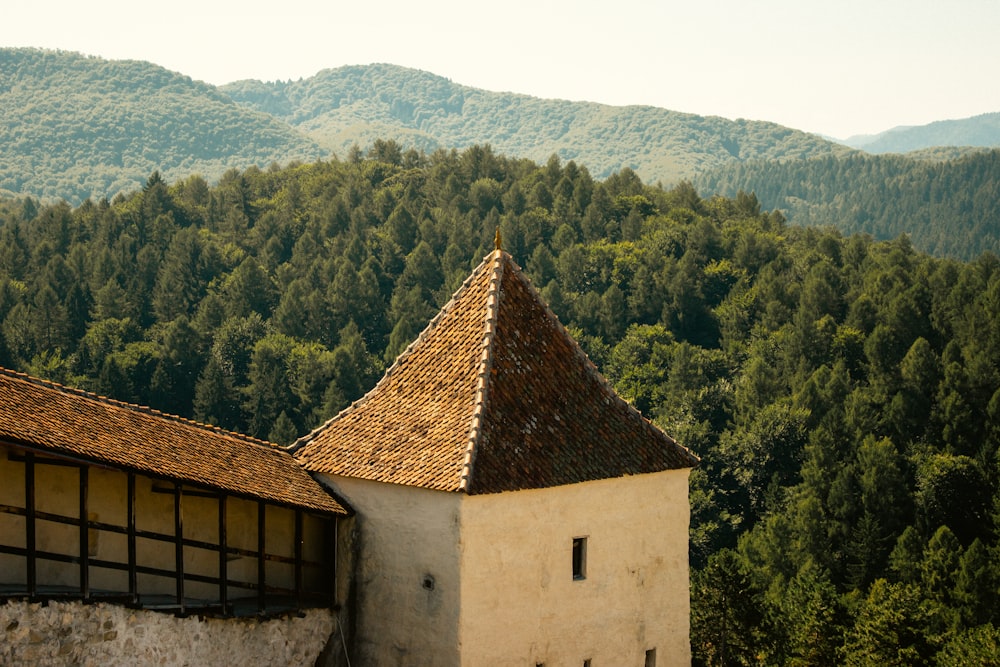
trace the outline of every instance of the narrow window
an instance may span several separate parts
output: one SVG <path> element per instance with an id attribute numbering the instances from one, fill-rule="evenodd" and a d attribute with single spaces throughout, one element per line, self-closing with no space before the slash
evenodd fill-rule
<path id="1" fill-rule="evenodd" d="M 645 651 L 645 667 L 655 667 L 656 663 L 656 649 L 652 648 Z"/>
<path id="2" fill-rule="evenodd" d="M 587 537 L 578 537 L 573 539 L 572 548 L 572 571 L 574 580 L 582 580 L 586 578 L 586 561 Z"/>
<path id="3" fill-rule="evenodd" d="M 591 667 L 591 659 L 585 659 L 583 663 L 583 667 Z"/>

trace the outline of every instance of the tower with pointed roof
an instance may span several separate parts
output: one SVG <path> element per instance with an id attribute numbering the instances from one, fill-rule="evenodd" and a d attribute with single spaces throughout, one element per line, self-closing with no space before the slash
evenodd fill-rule
<path id="1" fill-rule="evenodd" d="M 360 538 L 356 568 L 356 658 L 366 664 L 434 665 L 689 664 L 688 474 L 698 459 L 618 397 L 497 241 L 496 247 L 367 395 L 294 445 L 295 456 L 304 467 L 343 496 L 357 512 Z"/>

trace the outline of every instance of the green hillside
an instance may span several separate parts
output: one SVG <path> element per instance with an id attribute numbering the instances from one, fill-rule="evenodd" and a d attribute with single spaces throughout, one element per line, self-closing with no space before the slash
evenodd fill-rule
<path id="1" fill-rule="evenodd" d="M 741 190 L 755 193 L 766 209 L 779 209 L 796 225 L 835 226 L 845 233 L 866 232 L 879 239 L 891 239 L 903 234 L 909 235 L 915 247 L 937 255 L 971 259 L 986 251 L 1000 254 L 1000 150 L 974 152 L 955 159 L 935 160 L 896 155 L 869 155 L 860 153 L 839 158 L 822 158 L 812 160 L 731 164 L 695 178 L 695 185 L 703 190 L 732 196 Z"/>
<path id="2" fill-rule="evenodd" d="M 73 53 L 23 49 L 0 49 L 0 192 L 29 194 L 36 197 L 64 198 L 71 202 L 138 189 L 154 169 L 173 179 L 197 172 L 214 181 L 228 169 L 321 157 L 324 153 L 319 147 L 281 121 L 238 105 L 213 87 L 146 62 L 105 60 Z"/>
<path id="3" fill-rule="evenodd" d="M 490 92 L 458 85 L 429 73 L 388 65 L 337 68 L 297 82 L 236 82 L 219 89 L 146 62 L 112 61 L 73 53 L 30 49 L 0 49 L 0 192 L 65 199 L 72 203 L 134 189 L 155 169 L 171 179 L 198 172 L 213 182 L 228 169 L 310 160 L 335 154 L 345 158 L 356 145 L 365 151 L 379 139 L 390 139 L 425 152 L 488 143 L 502 153 L 543 161 L 553 154 L 575 161 L 600 177 L 631 167 L 647 182 L 675 183 L 713 166 L 751 159 L 787 159 L 847 153 L 851 150 L 811 135 L 771 123 L 696 116 L 650 107 L 617 107 Z"/>
<path id="4" fill-rule="evenodd" d="M 702 458 L 691 474 L 691 632 L 693 665 L 997 665 L 1000 661 L 1000 260 L 990 253 L 968 263 L 922 255 L 904 237 L 890 242 L 785 224 L 780 214 L 763 212 L 753 195 L 703 198 L 687 183 L 668 190 L 645 185 L 630 170 L 599 180 L 573 162 L 513 160 L 483 147 L 421 155 L 386 141 L 353 160 L 316 161 L 279 169 L 231 170 L 213 187 L 197 176 L 167 183 L 155 175 L 130 196 L 69 206 L 0 199 L 0 365 L 288 444 L 366 392 L 490 250 L 498 226 L 505 246 L 619 393 Z"/>
<path id="5" fill-rule="evenodd" d="M 699 190 L 735 196 L 738 191 L 755 192 L 765 209 L 780 209 L 794 225 L 833 225 L 849 233 L 862 231 L 884 240 L 906 232 L 920 250 L 969 259 L 984 250 L 1000 251 L 1000 216 L 996 207 L 997 159 L 988 149 L 929 148 L 907 156 L 872 156 L 772 123 L 696 116 L 650 107 L 617 107 L 490 92 L 459 85 L 433 74 L 389 65 L 342 67 L 294 82 L 243 81 L 216 88 L 146 62 L 104 60 L 72 53 L 22 49 L 0 49 L 0 192 L 74 203 L 137 190 L 154 170 L 171 180 L 197 173 L 213 184 L 228 170 L 312 160 L 333 155 L 348 160 L 387 139 L 426 154 L 488 143 L 497 153 L 544 162 L 552 156 L 575 163 L 600 179 L 628 168 L 647 183 L 673 184 L 691 178 Z M 997 114 L 977 117 L 986 124 Z"/>
<path id="6" fill-rule="evenodd" d="M 850 149 L 809 134 L 772 123 L 698 116 L 647 106 L 615 107 L 592 103 L 542 99 L 511 93 L 498 93 L 462 86 L 428 72 L 382 64 L 325 70 L 306 80 L 283 82 L 240 81 L 221 88 L 240 103 L 281 118 L 339 156 L 346 155 L 353 144 L 367 149 L 377 137 L 425 150 L 459 148 L 488 143 L 500 153 L 544 161 L 553 154 L 587 167 L 595 176 L 605 177 L 626 167 L 636 171 L 646 182 L 672 184 L 708 168 L 736 161 L 759 159 L 793 159 L 849 153 Z"/>

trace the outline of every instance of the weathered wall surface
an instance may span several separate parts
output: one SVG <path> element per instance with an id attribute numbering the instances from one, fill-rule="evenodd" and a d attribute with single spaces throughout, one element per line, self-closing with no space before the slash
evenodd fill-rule
<path id="1" fill-rule="evenodd" d="M 688 533 L 689 521 L 688 470 L 684 469 L 542 489 L 465 497 L 461 512 L 461 665 L 581 665 L 588 659 L 595 665 L 644 665 L 647 650 L 655 650 L 657 667 L 690 666 L 689 621 Z M 586 537 L 586 570 L 584 579 L 573 578 L 572 545 L 576 537 Z"/>
<path id="2" fill-rule="evenodd" d="M 12 601 L 0 606 L 0 665 L 84 665 L 131 666 L 139 664 L 172 666 L 199 665 L 312 666 L 331 635 L 336 632 L 333 612 L 320 609 L 308 610 L 300 616 L 261 621 L 254 619 L 201 619 L 196 617 L 180 618 L 171 615 L 132 609 L 116 605 L 51 602 L 46 606 L 38 603 Z"/>
<path id="3" fill-rule="evenodd" d="M 357 513 L 356 556 L 353 572 L 355 592 L 347 601 L 352 619 L 353 651 L 350 656 L 352 665 L 444 667 L 459 664 L 458 624 L 459 598 L 458 544 L 459 540 L 459 506 L 463 495 L 342 477 L 321 475 L 320 480 L 347 500 Z"/>
<path id="4" fill-rule="evenodd" d="M 355 554 L 353 595 L 338 595 L 355 615 L 347 636 L 354 638 L 351 664 L 425 667 L 557 665 L 644 665 L 646 651 L 655 650 L 657 667 L 690 666 L 688 555 L 688 469 L 542 489 L 472 496 L 338 477 L 322 478 L 357 510 L 356 543 L 340 552 Z M 586 578 L 573 580 L 572 545 L 575 537 L 587 537 Z"/>

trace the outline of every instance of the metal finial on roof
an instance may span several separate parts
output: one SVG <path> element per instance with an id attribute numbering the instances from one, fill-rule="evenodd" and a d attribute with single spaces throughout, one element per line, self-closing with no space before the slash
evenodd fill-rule
<path id="1" fill-rule="evenodd" d="M 498 226 L 496 230 L 494 242 L 495 242 L 495 250 L 502 250 L 502 243 L 500 229 Z"/>

